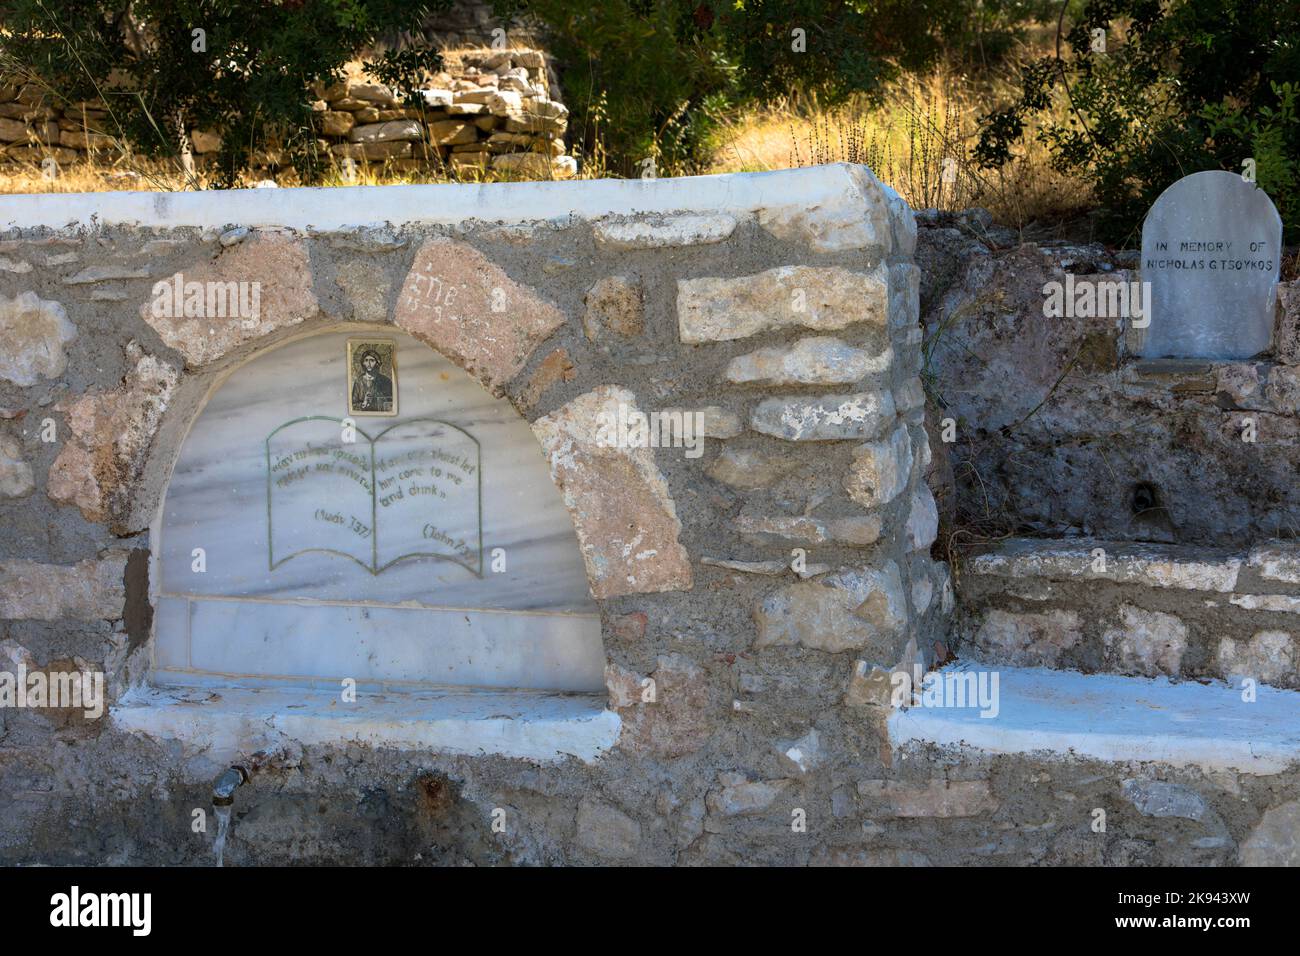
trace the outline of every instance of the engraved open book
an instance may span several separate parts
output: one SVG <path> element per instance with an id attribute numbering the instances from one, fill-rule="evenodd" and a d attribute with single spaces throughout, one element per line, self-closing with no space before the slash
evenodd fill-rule
<path id="1" fill-rule="evenodd" d="M 481 456 L 479 442 L 458 426 L 432 419 L 416 419 L 392 424 L 372 434 L 334 417 L 312 416 L 291 421 L 273 430 L 266 438 L 267 474 L 268 562 L 271 570 L 304 553 L 319 552 L 350 558 L 375 575 L 402 561 L 426 558 L 449 560 L 482 577 Z"/>

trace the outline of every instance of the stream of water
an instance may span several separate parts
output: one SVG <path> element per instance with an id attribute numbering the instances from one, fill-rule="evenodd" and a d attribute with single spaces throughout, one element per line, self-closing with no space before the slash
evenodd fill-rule
<path id="1" fill-rule="evenodd" d="M 232 806 L 214 806 L 214 811 L 217 821 L 217 831 L 213 847 L 216 867 L 222 867 L 225 844 L 230 826 Z"/>

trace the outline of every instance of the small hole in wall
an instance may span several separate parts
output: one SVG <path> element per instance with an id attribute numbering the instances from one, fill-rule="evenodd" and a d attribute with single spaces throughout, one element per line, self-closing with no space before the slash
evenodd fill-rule
<path id="1" fill-rule="evenodd" d="M 1134 486 L 1131 498 L 1131 511 L 1136 516 L 1141 516 L 1159 507 L 1157 490 L 1152 484 L 1143 482 Z"/>

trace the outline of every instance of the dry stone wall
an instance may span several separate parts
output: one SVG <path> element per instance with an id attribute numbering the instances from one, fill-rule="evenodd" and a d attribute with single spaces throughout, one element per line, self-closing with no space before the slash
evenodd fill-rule
<path id="1" fill-rule="evenodd" d="M 530 49 L 447 51 L 442 71 L 426 78 L 419 102 L 403 103 L 391 88 L 365 75 L 359 64 L 349 64 L 345 80 L 319 89 L 313 110 L 318 149 L 337 165 L 381 163 L 396 169 L 431 169 L 469 175 L 491 170 L 504 176 L 533 179 L 565 178 L 576 173 L 576 161 L 565 153 L 564 138 L 568 117 L 542 51 Z M 115 159 L 124 149 L 105 100 L 68 103 L 34 83 L 0 79 L 0 159 L 38 164 L 51 159 L 61 166 L 100 158 Z M 200 167 L 220 149 L 220 138 L 206 130 L 189 130 L 190 149 Z M 255 168 L 277 167 L 284 161 L 279 151 L 272 147 L 256 152 L 250 161 Z"/>

